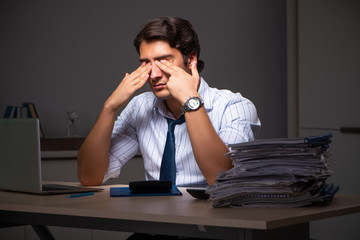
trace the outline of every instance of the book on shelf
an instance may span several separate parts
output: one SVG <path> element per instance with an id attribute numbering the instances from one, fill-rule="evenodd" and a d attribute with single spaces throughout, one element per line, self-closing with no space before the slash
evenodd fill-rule
<path id="1" fill-rule="evenodd" d="M 4 118 L 13 118 L 15 115 L 16 111 L 16 107 L 14 106 L 7 106 L 5 111 Z"/>
<path id="2" fill-rule="evenodd" d="M 5 118 L 39 118 L 36 108 L 34 103 L 26 102 L 25 102 L 20 106 L 16 106 L 8 105 L 5 110 L 4 117 Z M 40 123 L 40 137 L 43 138 L 44 138 L 44 133 Z"/>
<path id="3" fill-rule="evenodd" d="M 28 107 L 26 106 L 7 106 L 5 111 L 4 118 L 28 118 Z"/>

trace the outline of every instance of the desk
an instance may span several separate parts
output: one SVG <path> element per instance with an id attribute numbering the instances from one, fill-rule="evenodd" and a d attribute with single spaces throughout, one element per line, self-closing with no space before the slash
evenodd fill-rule
<path id="1" fill-rule="evenodd" d="M 329 206 L 280 209 L 268 208 L 213 208 L 209 202 L 192 198 L 184 188 L 179 188 L 184 196 L 146 197 L 130 197 L 111 198 L 109 194 L 110 186 L 104 186 L 105 190 L 86 197 L 70 198 L 66 195 L 41 196 L 37 195 L 0 191 L 0 224 L 20 224 L 43 225 L 134 232 L 142 232 L 171 235 L 200 237 L 214 239 L 309 239 L 309 222 L 322 219 L 360 212 L 360 195 L 348 195 L 338 194 Z"/>

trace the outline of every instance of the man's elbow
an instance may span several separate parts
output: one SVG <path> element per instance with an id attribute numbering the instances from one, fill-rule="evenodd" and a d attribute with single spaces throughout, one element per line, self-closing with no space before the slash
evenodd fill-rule
<path id="1" fill-rule="evenodd" d="M 78 173 L 78 178 L 81 184 L 85 186 L 97 186 L 102 185 L 103 181 L 103 177 L 100 177 L 90 176 Z"/>

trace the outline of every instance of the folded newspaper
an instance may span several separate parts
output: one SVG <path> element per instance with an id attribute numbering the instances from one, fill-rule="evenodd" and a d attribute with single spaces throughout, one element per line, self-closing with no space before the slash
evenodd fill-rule
<path id="1" fill-rule="evenodd" d="M 225 207 L 229 206 L 234 207 L 298 207 L 319 204 L 325 204 L 332 200 L 339 188 L 331 184 L 326 183 L 327 178 L 332 174 L 328 166 L 327 160 L 330 156 L 329 146 L 333 134 L 304 138 L 268 139 L 229 145 L 230 150 L 229 154 L 233 163 L 233 168 L 227 171 L 223 171 L 218 174 L 216 183 L 208 187 L 206 191 L 210 196 L 210 200 L 214 207 Z"/>

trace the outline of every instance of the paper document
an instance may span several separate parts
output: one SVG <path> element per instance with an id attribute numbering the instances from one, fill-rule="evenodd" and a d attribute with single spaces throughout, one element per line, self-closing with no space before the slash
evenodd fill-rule
<path id="1" fill-rule="evenodd" d="M 328 166 L 327 161 L 331 154 L 329 150 L 329 145 L 331 142 L 332 134 L 305 138 L 287 139 L 269 139 L 257 140 L 250 142 L 229 145 L 231 151 L 228 153 L 233 163 L 233 168 L 227 171 L 220 172 L 217 177 L 217 182 L 207 188 L 206 192 L 210 195 L 210 199 L 214 207 L 223 207 L 227 206 L 236 207 L 240 206 L 285 207 L 297 207 L 320 203 L 325 203 L 331 200 L 338 190 L 338 187 L 326 183 L 327 178 L 332 174 Z"/>

